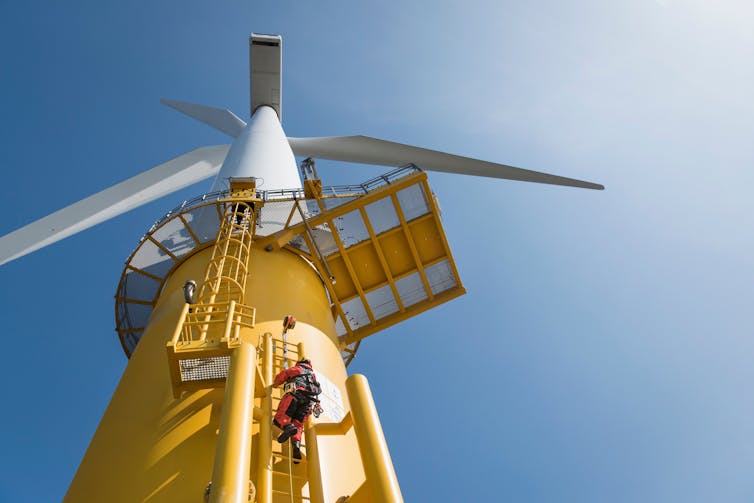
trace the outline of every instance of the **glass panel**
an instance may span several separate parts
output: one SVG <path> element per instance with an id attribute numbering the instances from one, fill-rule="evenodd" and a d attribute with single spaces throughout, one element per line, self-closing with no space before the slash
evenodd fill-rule
<path id="1" fill-rule="evenodd" d="M 294 247 L 306 253 L 312 255 L 304 239 L 302 234 L 298 234 L 287 244 Z"/>
<path id="2" fill-rule="evenodd" d="M 400 225 L 400 221 L 398 217 L 390 197 L 385 197 L 366 206 L 366 212 L 376 235 L 385 231 L 396 227 Z"/>
<path id="3" fill-rule="evenodd" d="M 123 320 L 119 324 L 120 329 L 138 328 L 145 327 L 152 312 L 152 306 L 125 302 L 118 303 L 119 320 Z"/>
<path id="4" fill-rule="evenodd" d="M 430 210 L 426 195 L 421 184 L 415 184 L 399 191 L 396 195 L 405 218 L 408 221 L 430 212 Z"/>
<path id="5" fill-rule="evenodd" d="M 325 209 L 328 210 L 337 207 L 351 201 L 355 199 L 355 197 L 327 197 L 322 199 Z M 325 188 L 323 192 L 327 190 Z"/>
<path id="6" fill-rule="evenodd" d="M 174 218 L 166 223 L 152 234 L 152 237 L 172 253 L 178 257 L 182 256 L 195 248 L 196 243 L 182 222 L 179 218 Z"/>
<path id="7" fill-rule="evenodd" d="M 347 321 L 352 330 L 355 330 L 360 327 L 371 324 L 363 304 L 360 298 L 357 297 L 342 304 L 342 308 L 346 316 Z"/>
<path id="8" fill-rule="evenodd" d="M 265 236 L 270 235 L 284 228 L 285 224 L 289 217 L 295 201 L 288 201 L 267 202 L 264 206 L 259 209 L 257 219 L 257 227 L 256 231 L 257 235 Z M 290 225 L 295 225 L 301 221 L 300 213 L 296 210 L 291 220 Z"/>
<path id="9" fill-rule="evenodd" d="M 184 218 L 199 239 L 201 243 L 205 243 L 209 241 L 214 241 L 217 235 L 219 224 L 219 218 L 215 204 L 212 204 L 200 207 L 183 214 Z"/>
<path id="10" fill-rule="evenodd" d="M 318 204 L 316 200 L 305 200 L 303 201 L 298 201 L 298 204 L 301 209 L 306 217 L 307 218 L 311 218 L 320 215 L 321 211 Z"/>
<path id="11" fill-rule="evenodd" d="M 341 350 L 340 355 L 344 360 L 352 358 L 354 355 L 355 350 L 356 352 L 358 342 L 353 342 L 355 343 L 350 344 L 343 349 Z"/>
<path id="12" fill-rule="evenodd" d="M 123 341 L 129 356 L 133 353 L 144 331 L 138 331 L 124 334 L 122 336 Z"/>
<path id="13" fill-rule="evenodd" d="M 141 244 L 131 260 L 130 264 L 135 268 L 140 269 L 163 279 L 173 265 L 173 259 L 152 242 L 146 239 Z"/>
<path id="14" fill-rule="evenodd" d="M 345 335 L 347 332 L 342 319 L 341 316 L 337 316 L 336 323 L 335 322 L 336 334 L 339 336 Z"/>
<path id="15" fill-rule="evenodd" d="M 365 294 L 365 297 L 375 319 L 380 319 L 385 317 L 398 311 L 398 306 L 389 284 Z"/>
<path id="16" fill-rule="evenodd" d="M 123 302 L 116 302 L 117 318 L 117 327 L 121 329 L 126 329 L 133 328 L 127 321 L 127 312 L 125 306 Z"/>
<path id="17" fill-rule="evenodd" d="M 444 260 L 426 268 L 425 269 L 425 273 L 429 282 L 433 294 L 436 294 L 457 286 L 457 284 L 448 260 Z"/>
<path id="18" fill-rule="evenodd" d="M 132 270 L 126 270 L 123 285 L 119 294 L 122 297 L 139 300 L 153 301 L 157 294 L 160 284 L 158 281 Z"/>
<path id="19" fill-rule="evenodd" d="M 338 248 L 332 233 L 328 224 L 325 223 L 312 229 L 312 236 L 319 251 L 324 257 L 328 256 L 338 251 Z"/>
<path id="20" fill-rule="evenodd" d="M 420 275 L 418 271 L 396 281 L 396 288 L 403 304 L 406 308 L 428 298 L 428 296 L 421 279 Z"/>
<path id="21" fill-rule="evenodd" d="M 361 242 L 369 239 L 369 234 L 359 210 L 354 210 L 340 217 L 334 218 L 333 223 L 337 230 L 344 247 L 347 248 Z"/>
<path id="22" fill-rule="evenodd" d="M 130 265 L 138 269 L 141 269 L 153 275 L 160 277 L 164 277 L 173 265 L 173 260 L 151 241 L 145 239 L 142 243 L 131 260 Z"/>

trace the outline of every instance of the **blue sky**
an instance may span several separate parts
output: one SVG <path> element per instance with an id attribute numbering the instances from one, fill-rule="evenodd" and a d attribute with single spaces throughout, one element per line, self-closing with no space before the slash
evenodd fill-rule
<path id="1" fill-rule="evenodd" d="M 443 207 L 443 221 L 468 295 L 366 340 L 350 370 L 368 375 L 406 501 L 733 501 L 754 500 L 753 318 L 754 278 L 752 215 L 754 100 L 754 8 L 745 1 L 416 2 L 365 4 L 358 2 L 0 2 L 0 139 L 0 166 L 5 176 L 0 235 L 197 146 L 228 142 L 225 137 L 158 104 L 160 96 L 226 107 L 248 116 L 247 35 L 252 31 L 284 35 L 284 127 L 290 136 L 364 134 L 603 183 L 603 192 L 438 174 L 429 177 Z M 124 260 L 153 221 L 182 200 L 209 188 L 209 181 L 153 203 L 0 268 L 0 289 L 6 356 L 0 370 L 6 401 L 0 421 L 0 502 L 61 500 L 127 362 L 114 332 L 113 297 Z M 384 170 L 322 162 L 317 167 L 326 185 L 364 180 Z"/>

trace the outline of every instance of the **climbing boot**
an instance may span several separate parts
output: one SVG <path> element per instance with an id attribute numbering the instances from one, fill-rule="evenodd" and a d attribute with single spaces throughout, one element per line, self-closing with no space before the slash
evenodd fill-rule
<path id="1" fill-rule="evenodd" d="M 292 447 L 292 458 L 294 459 L 293 463 L 298 465 L 299 461 L 297 460 L 301 460 L 302 456 L 300 448 L 300 442 L 298 441 L 291 441 Z"/>
<path id="2" fill-rule="evenodd" d="M 279 443 L 283 443 L 287 440 L 297 432 L 297 428 L 292 424 L 287 424 L 284 428 L 282 433 L 278 436 L 277 440 Z"/>

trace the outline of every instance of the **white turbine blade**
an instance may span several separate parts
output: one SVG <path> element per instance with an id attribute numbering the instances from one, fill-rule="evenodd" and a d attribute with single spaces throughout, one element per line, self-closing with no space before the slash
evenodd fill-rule
<path id="1" fill-rule="evenodd" d="M 228 109 L 222 109 L 196 104 L 165 99 L 161 98 L 161 103 L 235 138 L 241 133 L 246 126 L 245 122 Z"/>
<path id="2" fill-rule="evenodd" d="M 200 147 L 75 203 L 27 225 L 0 238 L 0 265 L 15 259 L 140 206 L 160 197 L 215 175 L 218 171 L 229 149 L 228 145 Z"/>
<path id="3" fill-rule="evenodd" d="M 364 136 L 345 136 L 339 137 L 287 138 L 295 155 L 340 161 L 387 166 L 400 166 L 413 163 L 426 170 L 540 183 L 603 190 L 604 186 L 599 184 L 515 167 L 446 153 Z"/>

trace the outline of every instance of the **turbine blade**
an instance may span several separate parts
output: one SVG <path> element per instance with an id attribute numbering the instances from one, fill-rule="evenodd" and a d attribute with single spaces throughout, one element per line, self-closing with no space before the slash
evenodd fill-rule
<path id="1" fill-rule="evenodd" d="M 197 104 L 170 100 L 162 98 L 161 103 L 214 128 L 234 138 L 240 135 L 240 134 L 246 126 L 245 122 L 228 109 L 220 109 Z"/>
<path id="2" fill-rule="evenodd" d="M 599 184 L 515 167 L 456 155 L 364 136 L 344 136 L 338 137 L 287 138 L 295 155 L 340 161 L 387 166 L 402 166 L 412 162 L 425 170 L 523 181 L 592 189 L 603 190 L 604 186 Z"/>
<path id="3" fill-rule="evenodd" d="M 77 202 L 12 232 L 0 238 L 0 265 L 15 259 L 147 203 L 155 199 L 212 176 L 217 173 L 229 149 L 228 145 L 200 147 Z"/>

